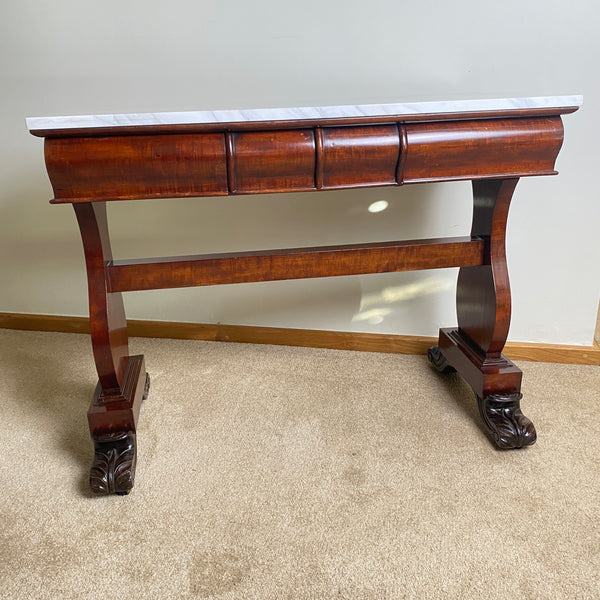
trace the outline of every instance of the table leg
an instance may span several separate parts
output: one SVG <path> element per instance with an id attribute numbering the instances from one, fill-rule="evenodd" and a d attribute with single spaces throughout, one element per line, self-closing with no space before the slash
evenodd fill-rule
<path id="1" fill-rule="evenodd" d="M 74 207 L 80 230 L 84 249 L 88 280 L 90 323 L 91 336 L 94 358 L 99 379 L 88 413 L 88 418 L 91 436 L 94 442 L 95 453 L 90 474 L 90 485 L 93 492 L 101 494 L 127 494 L 133 486 L 136 461 L 136 425 L 141 403 L 148 393 L 149 380 L 145 370 L 144 356 L 129 356 L 127 328 L 122 294 L 110 292 L 108 287 L 107 264 L 112 258 L 105 202 L 90 203 L 74 203 Z"/>
<path id="2" fill-rule="evenodd" d="M 473 181 L 474 210 L 471 237 L 484 237 L 488 245 L 486 264 L 472 267 L 462 267 L 459 272 L 457 291 L 457 307 L 458 329 L 440 329 L 439 345 L 429 350 L 429 359 L 438 370 L 445 372 L 456 370 L 468 382 L 475 392 L 483 422 L 499 447 L 504 449 L 528 446 L 536 441 L 536 433 L 533 424 L 520 410 L 522 372 L 501 353 L 507 338 L 510 322 L 511 304 L 509 280 L 505 252 L 505 231 L 510 203 L 518 178 Z"/>

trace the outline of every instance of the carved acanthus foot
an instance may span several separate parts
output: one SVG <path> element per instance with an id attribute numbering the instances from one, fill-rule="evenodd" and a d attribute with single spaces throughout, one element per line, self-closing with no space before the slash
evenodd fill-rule
<path id="1" fill-rule="evenodd" d="M 90 473 L 90 487 L 94 493 L 107 495 L 111 494 L 124 495 L 129 493 L 133 486 L 136 462 L 136 436 L 133 431 L 112 433 L 100 436 L 94 437 L 95 453 Z"/>
<path id="2" fill-rule="evenodd" d="M 439 372 L 444 373 L 451 373 L 456 371 L 456 369 L 450 365 L 445 357 L 440 350 L 438 346 L 434 346 L 429 349 L 427 355 L 430 362 Z"/>
<path id="3" fill-rule="evenodd" d="M 504 449 L 520 448 L 531 445 L 536 441 L 536 431 L 533 424 L 521 411 L 520 407 L 521 393 L 514 393 L 510 394 L 491 394 L 483 398 L 477 397 L 480 414 L 485 424 L 499 448 Z"/>

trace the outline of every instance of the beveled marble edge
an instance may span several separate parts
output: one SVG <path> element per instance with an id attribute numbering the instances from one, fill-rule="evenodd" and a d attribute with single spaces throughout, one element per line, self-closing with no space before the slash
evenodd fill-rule
<path id="1" fill-rule="evenodd" d="M 124 127 L 139 126 L 209 124 L 278 121 L 300 121 L 305 120 L 389 116 L 400 117 L 407 116 L 445 114 L 456 114 L 476 112 L 491 112 L 534 109 L 555 109 L 582 106 L 583 97 L 579 95 L 568 96 L 498 99 L 387 104 L 261 109 L 173 112 L 95 115 L 75 116 L 31 117 L 26 119 L 28 131 Z"/>

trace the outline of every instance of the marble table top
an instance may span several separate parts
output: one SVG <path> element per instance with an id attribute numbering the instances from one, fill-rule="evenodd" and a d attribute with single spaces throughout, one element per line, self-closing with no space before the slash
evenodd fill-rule
<path id="1" fill-rule="evenodd" d="M 418 120 L 419 115 L 455 115 L 475 113 L 487 113 L 494 114 L 528 110 L 552 110 L 556 113 L 573 111 L 582 106 L 582 95 L 567 96 L 520 98 L 387 104 L 257 109 L 145 113 L 72 116 L 31 117 L 26 119 L 27 127 L 31 132 L 40 131 L 130 127 L 144 127 L 178 125 L 205 125 L 255 123 L 279 121 L 308 121 L 381 117 L 391 117 L 410 120 Z"/>

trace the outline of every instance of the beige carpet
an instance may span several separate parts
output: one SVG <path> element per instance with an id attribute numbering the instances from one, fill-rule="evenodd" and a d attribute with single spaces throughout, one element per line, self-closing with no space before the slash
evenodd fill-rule
<path id="1" fill-rule="evenodd" d="M 496 452 L 480 427 L 473 395 L 456 375 L 440 376 L 429 367 L 424 357 L 282 347 L 147 339 L 132 339 L 132 352 L 145 354 L 153 385 L 140 417 L 137 483 L 128 497 L 91 497 L 86 484 L 91 453 L 85 414 L 96 379 L 87 335 L 0 331 L 0 488 L 0 597 L 4 599 L 207 598 L 232 599 L 396 599 L 402 598 L 571 599 L 600 598 L 600 369 L 593 367 L 524 363 L 524 411 L 538 427 L 538 444 L 524 451 Z"/>

